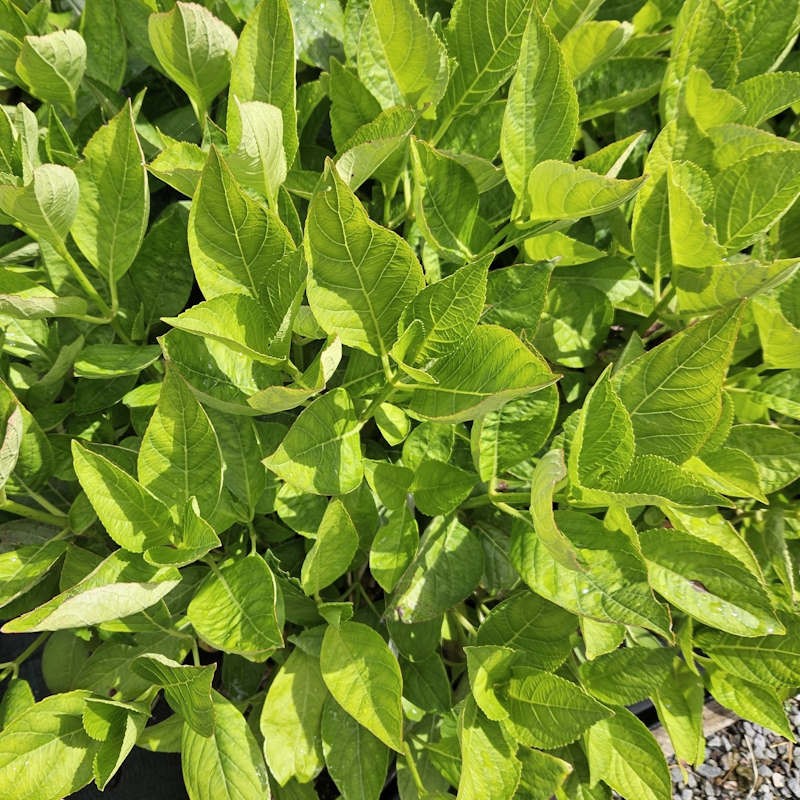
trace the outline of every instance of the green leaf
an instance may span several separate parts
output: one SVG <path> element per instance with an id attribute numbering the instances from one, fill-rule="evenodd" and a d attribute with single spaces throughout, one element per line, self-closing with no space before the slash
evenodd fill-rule
<path id="1" fill-rule="evenodd" d="M 397 619 L 408 624 L 435 618 L 469 595 L 475 588 L 482 572 L 483 552 L 476 534 L 465 527 L 455 518 L 436 517 L 426 529 L 414 558 L 395 587 L 390 602 Z"/>
<path id="2" fill-rule="evenodd" d="M 756 684 L 743 678 L 736 674 L 730 674 L 709 663 L 704 674 L 713 697 L 720 703 L 744 718 L 749 719 L 777 733 L 790 741 L 797 741 L 786 715 L 786 711 L 779 695 L 773 688 Z"/>
<path id="3" fill-rule="evenodd" d="M 612 711 L 588 695 L 576 684 L 552 674 L 527 668 L 516 668 L 505 690 L 508 698 L 504 701 L 509 712 L 508 725 L 515 738 L 526 745 L 547 749 L 561 747 L 575 740 L 585 731 L 597 723 L 612 716 Z"/>
<path id="4" fill-rule="evenodd" d="M 449 71 L 446 49 L 412 0 L 370 0 L 362 22 L 358 44 L 358 74 L 363 84 L 385 109 L 398 105 L 432 109 L 425 115 L 433 117 L 432 110 L 442 98 L 447 86 Z"/>
<path id="5" fill-rule="evenodd" d="M 588 73 L 617 53 L 631 37 L 634 31 L 629 23 L 611 20 L 588 21 L 573 28 L 561 41 L 561 48 L 567 69 L 576 82 Z"/>
<path id="6" fill-rule="evenodd" d="M 409 402 L 409 409 L 424 418 L 444 422 L 461 422 L 484 415 L 519 397 L 525 396 L 554 382 L 555 378 L 540 355 L 521 342 L 512 332 L 493 325 L 479 325 L 462 343 L 460 347 L 437 360 L 429 369 L 430 376 L 436 380 L 436 384 L 415 389 Z"/>
<path id="7" fill-rule="evenodd" d="M 274 213 L 245 193 L 236 182 L 232 173 L 216 149 L 211 149 L 193 200 L 189 221 L 189 248 L 197 281 L 205 298 L 210 299 L 220 294 L 237 293 L 249 294 L 255 298 L 261 297 L 264 286 L 270 282 L 272 269 L 289 251 L 294 249 L 289 232 Z M 220 216 L 220 209 L 226 212 Z"/>
<path id="8" fill-rule="evenodd" d="M 36 703 L 29 683 L 23 678 L 12 678 L 7 685 L 0 703 L 0 728 L 7 728 L 11 721 Z"/>
<path id="9" fill-rule="evenodd" d="M 520 264 L 500 269 L 494 269 L 489 272 L 487 290 L 487 307 L 482 317 L 483 321 L 509 328 L 522 337 L 528 338 L 536 331 L 547 294 L 547 289 L 550 278 L 550 265 L 534 264 Z"/>
<path id="10" fill-rule="evenodd" d="M 211 550 L 220 546 L 220 541 L 210 524 L 199 517 L 196 504 L 193 500 L 187 506 L 183 514 L 180 527 L 173 533 L 171 540 L 167 544 L 151 546 L 144 552 L 144 559 L 149 563 L 157 566 L 162 565 L 185 566 L 202 557 Z"/>
<path id="11" fill-rule="evenodd" d="M 423 461 L 417 469 L 411 487 L 417 507 L 425 514 L 429 516 L 445 515 L 453 512 L 467 497 L 476 483 L 476 476 L 451 464 L 431 459 Z"/>
<path id="12" fill-rule="evenodd" d="M 298 489 L 315 494 L 339 495 L 348 493 L 360 485 L 363 475 L 363 461 L 359 436 L 359 427 L 352 401 L 345 389 L 337 388 L 316 399 L 300 413 L 281 444 L 264 462 L 269 469 Z"/>
<path id="13" fill-rule="evenodd" d="M 66 167 L 53 164 L 46 164 L 36 167 L 33 171 L 31 181 L 23 186 L 6 183 L 0 184 L 0 210 L 16 220 L 36 237 L 44 239 L 55 245 L 63 244 L 77 213 L 79 188 L 74 172 Z"/>
<path id="14" fill-rule="evenodd" d="M 758 154 L 739 161 L 723 170 L 714 178 L 715 198 L 713 218 L 719 240 L 729 253 L 736 252 L 753 243 L 760 234 L 774 225 L 789 209 L 800 194 L 800 179 L 797 172 L 800 167 L 800 152 L 792 150 Z"/>
<path id="15" fill-rule="evenodd" d="M 761 486 L 768 495 L 796 480 L 800 463 L 800 438 L 788 431 L 770 425 L 737 425 L 732 428 L 726 444 L 730 446 L 745 451 L 755 462 L 759 473 Z"/>
<path id="16" fill-rule="evenodd" d="M 147 564 L 138 555 L 117 550 L 106 558 L 83 579 L 38 607 L 6 623 L 1 630 L 5 633 L 47 631 L 88 626 L 119 619 L 146 609 L 155 604 L 176 587 L 181 581 L 181 574 L 173 567 L 156 568 Z"/>
<path id="17" fill-rule="evenodd" d="M 551 450 L 538 461 L 531 479 L 531 496 L 530 509 L 532 521 L 539 541 L 549 550 L 552 557 L 560 564 L 569 569 L 583 571 L 583 566 L 572 542 L 557 526 L 553 512 L 553 496 L 567 476 L 563 450 Z"/>
<path id="18" fill-rule="evenodd" d="M 571 649 L 570 638 L 575 631 L 577 623 L 574 616 L 530 591 L 524 590 L 494 607 L 478 630 L 477 642 L 479 646 L 493 645 L 506 647 L 524 653 L 525 663 L 546 670 L 554 670 L 565 661 Z"/>
<path id="19" fill-rule="evenodd" d="M 321 727 L 322 742 L 325 762 L 328 772 L 345 800 L 378 800 L 385 783 L 389 759 L 389 750 L 383 743 L 347 713 L 333 699 L 328 699 L 323 708 Z"/>
<path id="20" fill-rule="evenodd" d="M 4 606 L 42 581 L 67 549 L 67 542 L 61 541 L 46 540 L 39 543 L 25 545 L 0 553 L 0 606 Z"/>
<path id="21" fill-rule="evenodd" d="M 530 210 L 529 219 L 533 222 L 557 220 L 567 220 L 604 213 L 616 208 L 634 196 L 643 182 L 642 178 L 624 180 L 603 176 L 574 164 L 560 161 L 539 159 L 530 173 L 527 188 Z"/>
<path id="22" fill-rule="evenodd" d="M 314 544 L 304 560 L 301 573 L 301 584 L 307 595 L 317 595 L 321 589 L 331 584 L 348 569 L 357 551 L 359 543 L 358 533 L 348 512 L 341 500 L 335 498 L 329 503 L 318 529 Z"/>
<path id="23" fill-rule="evenodd" d="M 148 166 L 148 170 L 158 178 L 188 197 L 192 197 L 196 190 L 202 172 L 206 162 L 206 153 L 196 144 L 189 142 L 175 140 L 162 133 L 163 148 Z"/>
<path id="24" fill-rule="evenodd" d="M 558 394 L 555 387 L 549 387 L 530 396 L 517 399 L 474 421 L 471 430 L 471 446 L 474 463 L 482 480 L 489 480 L 533 456 L 544 444 L 552 430 L 558 409 Z"/>
<path id="25" fill-rule="evenodd" d="M 148 20 L 148 33 L 151 46 L 164 72 L 187 93 L 197 118 L 202 122 L 214 98 L 227 86 L 231 76 L 231 63 L 237 47 L 237 38 L 233 31 L 204 7 L 195 3 L 178 2 L 170 11 L 151 15 Z"/>
<path id="26" fill-rule="evenodd" d="M 188 725 L 184 725 L 181 746 L 181 760 L 186 788 L 191 800 L 213 800 L 224 797 L 241 798 L 269 797 L 269 785 L 265 765 L 254 736 L 245 719 L 234 705 L 217 692 L 213 692 L 213 705 L 215 724 L 213 735 L 203 737 Z"/>
<path id="27" fill-rule="evenodd" d="M 122 25 L 117 4 L 118 0 L 113 0 L 109 3 L 102 0 L 88 0 L 84 5 L 81 20 L 80 33 L 87 44 L 86 75 L 115 90 L 120 90 L 125 76 L 127 61 L 127 49 L 124 29 Z"/>
<path id="28" fill-rule="evenodd" d="M 46 102 L 59 103 L 73 116 L 76 111 L 76 96 L 87 65 L 87 50 L 85 41 L 77 31 L 71 30 L 54 31 L 42 36 L 25 36 L 15 66 L 17 72 L 34 96 Z"/>
<path id="29" fill-rule="evenodd" d="M 512 75 L 519 60 L 523 37 L 533 4 L 528 0 L 461 0 L 454 4 L 446 31 L 448 53 L 455 59 L 457 66 L 453 69 L 447 89 L 440 106 L 438 116 L 442 119 L 439 136 L 444 132 L 452 119 L 479 110 Z"/>
<path id="30" fill-rule="evenodd" d="M 10 270 L 0 269 L 0 314 L 18 319 L 43 319 L 51 317 L 68 317 L 85 315 L 88 310 L 88 304 L 83 298 L 74 296 L 59 296 L 46 287 Z"/>
<path id="31" fill-rule="evenodd" d="M 461 800 L 477 800 L 489 797 L 499 800 L 509 800 L 514 796 L 520 779 L 521 765 L 515 754 L 518 745 L 502 725 L 485 717 L 472 698 L 468 698 L 459 718 L 459 731 L 462 765 L 457 797 Z"/>
<path id="32" fill-rule="evenodd" d="M 219 444 L 209 418 L 184 381 L 172 371 L 168 371 L 161 390 L 158 405 L 143 436 L 138 458 L 138 474 L 141 483 L 168 506 L 174 519 L 192 497 L 196 497 L 202 515 L 207 518 L 217 507 L 221 494 L 223 465 Z"/>
<path id="33" fill-rule="evenodd" d="M 306 228 L 305 248 L 310 267 L 307 292 L 310 307 L 320 325 L 327 333 L 339 335 L 344 345 L 385 357 L 397 337 L 397 325 L 405 307 L 424 286 L 421 267 L 409 245 L 394 233 L 372 222 L 357 199 L 330 165 L 310 203 Z"/>
<path id="34" fill-rule="evenodd" d="M 642 552 L 648 564 L 648 575 L 651 586 L 674 605 L 702 622 L 718 629 L 742 636 L 758 636 L 782 630 L 782 625 L 775 617 L 768 598 L 758 579 L 737 559 L 715 544 L 677 530 L 651 530 L 640 533 Z"/>
<path id="35" fill-rule="evenodd" d="M 738 331 L 740 308 L 711 317 L 681 332 L 629 364 L 617 373 L 614 380 L 615 387 L 628 410 L 633 427 L 637 452 L 659 455 L 679 463 L 698 451 L 710 434 L 720 414 L 722 386 Z M 691 395 L 692 403 L 687 405 L 685 397 Z"/>
<path id="36" fill-rule="evenodd" d="M 524 792 L 525 800 L 551 800 L 553 794 L 557 793 L 572 770 L 572 766 L 568 762 L 537 750 L 521 749 L 517 752 L 522 766 L 519 788 L 519 793 Z"/>
<path id="37" fill-rule="evenodd" d="M 398 330 L 401 336 L 417 320 L 422 323 L 424 333 L 413 345 L 413 351 L 406 351 L 404 358 L 409 364 L 423 366 L 427 361 L 441 357 L 453 351 L 474 331 L 483 310 L 486 296 L 486 282 L 489 265 L 486 260 L 478 260 L 457 270 L 451 275 L 424 288 L 405 309 L 400 319 Z"/>
<path id="38" fill-rule="evenodd" d="M 272 207 L 276 207 L 278 190 L 286 178 L 287 168 L 286 154 L 283 147 L 283 118 L 280 109 L 273 105 L 257 101 L 242 102 L 236 96 L 230 111 L 227 131 L 231 150 L 227 160 L 235 177 L 242 186 L 252 189 L 259 195 L 269 198 Z"/>
<path id="39" fill-rule="evenodd" d="M 76 167 L 79 189 L 79 201 L 77 211 L 71 230 L 73 238 L 89 262 L 111 282 L 118 281 L 132 265 L 143 239 L 149 216 L 149 203 L 148 180 L 143 153 L 136 133 L 132 106 L 129 102 L 121 112 L 95 133 L 84 149 L 84 159 Z"/>
<path id="40" fill-rule="evenodd" d="M 233 63 L 228 108 L 229 115 L 235 114 L 233 97 L 245 102 L 255 101 L 272 105 L 280 110 L 282 118 L 282 135 L 286 164 L 291 165 L 297 150 L 296 98 L 295 81 L 295 40 L 289 8 L 285 0 L 261 0 L 250 15 L 240 37 Z M 227 125 L 231 127 L 231 116 Z"/>
<path id="41" fill-rule="evenodd" d="M 73 367 L 76 376 L 84 378 L 104 379 L 118 377 L 126 375 L 137 375 L 143 370 L 155 362 L 161 354 L 160 346 L 154 345 L 147 345 L 139 346 L 135 345 L 113 344 L 109 345 L 97 344 L 84 347 L 75 361 Z"/>
<path id="42" fill-rule="evenodd" d="M 50 696 L 30 707 L 10 722 L 0 734 L 0 781 L 9 800 L 26 800 L 33 797 L 43 800 L 57 800 L 80 789 L 92 780 L 92 761 L 97 744 L 83 731 L 82 716 L 88 692 L 77 691 Z"/>
<path id="43" fill-rule="evenodd" d="M 387 592 L 391 592 L 395 587 L 412 560 L 419 544 L 419 535 L 416 521 L 406 505 L 404 494 L 401 506 L 377 532 L 370 549 L 369 562 L 370 572 L 380 586 Z"/>
<path id="44" fill-rule="evenodd" d="M 252 661 L 264 661 L 275 649 L 283 646 L 284 607 L 282 594 L 273 573 L 262 557 L 252 554 L 216 568 L 207 576 L 190 602 L 187 611 L 187 616 L 200 637 L 213 646 L 226 652 L 239 654 Z"/>
<path id="45" fill-rule="evenodd" d="M 659 687 L 654 697 L 654 702 L 660 719 L 670 738 L 677 758 L 688 763 L 699 764 L 705 760 L 705 737 L 703 727 L 703 714 L 705 694 L 702 680 L 682 660 L 675 658 L 666 679 Z"/>
<path id="46" fill-rule="evenodd" d="M 640 555 L 625 534 L 605 528 L 600 520 L 580 512 L 560 510 L 553 515 L 560 530 L 571 539 L 586 567 L 584 573 L 568 569 L 559 564 L 539 541 L 533 530 L 521 521 L 515 522 L 512 531 L 511 559 L 526 584 L 535 592 L 575 614 L 589 616 L 601 622 L 616 622 L 643 627 L 669 638 L 670 621 L 666 609 L 655 600 L 648 584 L 645 565 Z"/>
<path id="47" fill-rule="evenodd" d="M 771 72 L 752 77 L 736 85 L 730 92 L 742 102 L 746 110 L 742 123 L 757 127 L 766 120 L 776 115 L 788 107 L 800 101 L 800 75 L 796 72 Z"/>
<path id="48" fill-rule="evenodd" d="M 336 702 L 351 716 L 391 749 L 403 752 L 403 723 L 401 706 L 402 678 L 398 663 L 379 634 L 364 624 L 344 621 L 339 627 L 329 626 L 325 630 L 320 657 L 320 665 L 324 682 Z"/>
<path id="49" fill-rule="evenodd" d="M 77 441 L 73 439 L 72 448 L 73 465 L 80 483 L 99 519 L 113 540 L 121 547 L 132 552 L 140 553 L 149 548 L 166 543 L 169 539 L 174 527 L 168 508 L 154 495 L 114 463 L 80 445 Z"/>
<path id="50" fill-rule="evenodd" d="M 166 699 L 172 709 L 183 717 L 187 725 L 201 737 L 209 737 L 213 735 L 215 727 L 211 685 L 216 665 L 210 665 L 202 667 L 182 665 L 160 654 L 145 654 L 137 658 L 133 663 L 133 668 L 136 673 L 152 684 L 163 688 Z"/>
<path id="51" fill-rule="evenodd" d="M 669 800 L 672 796 L 672 786 L 667 765 L 660 747 L 645 726 L 628 709 L 616 708 L 614 716 L 601 721 L 590 728 L 585 738 L 586 748 L 591 771 L 592 781 L 602 780 L 622 795 L 647 800 Z"/>
<path id="52" fill-rule="evenodd" d="M 534 11 L 530 14 L 522 41 L 516 72 L 509 87 L 508 100 L 504 113 L 500 147 L 507 178 L 519 202 L 528 196 L 528 188 L 536 185 L 529 177 L 534 166 L 548 159 L 568 159 L 577 133 L 578 111 L 577 96 L 557 41 L 538 13 Z"/>
<path id="53" fill-rule="evenodd" d="M 579 669 L 581 682 L 586 690 L 602 702 L 617 705 L 632 705 L 654 695 L 657 691 L 669 678 L 676 652 L 673 648 L 627 646 L 599 656 L 593 660 L 584 662 Z"/>

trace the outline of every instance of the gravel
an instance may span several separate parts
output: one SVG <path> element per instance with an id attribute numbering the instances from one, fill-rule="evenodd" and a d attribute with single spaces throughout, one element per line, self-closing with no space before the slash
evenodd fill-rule
<path id="1" fill-rule="evenodd" d="M 704 762 L 693 769 L 687 768 L 685 777 L 673 758 L 669 758 L 673 787 L 673 800 L 780 800 L 784 798 L 800 800 L 800 744 L 795 745 L 777 734 L 747 721 L 738 721 L 708 737 L 706 744 L 706 757 Z M 800 695 L 787 703 L 788 716 L 794 730 L 800 735 Z"/>

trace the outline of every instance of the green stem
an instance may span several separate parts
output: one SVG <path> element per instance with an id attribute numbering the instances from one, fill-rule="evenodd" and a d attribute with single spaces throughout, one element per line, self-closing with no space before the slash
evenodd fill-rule
<path id="1" fill-rule="evenodd" d="M 414 760 L 409 744 L 405 740 L 403 743 L 403 753 L 405 760 L 413 781 L 418 793 L 421 797 L 426 794 L 426 790 Z"/>
<path id="2" fill-rule="evenodd" d="M 362 426 L 372 417 L 379 406 L 390 399 L 396 388 L 394 382 L 390 382 L 376 395 L 359 418 L 359 422 Z"/>
<path id="3" fill-rule="evenodd" d="M 88 278 L 80 266 L 70 253 L 65 243 L 63 243 L 56 248 L 56 252 L 66 263 L 73 275 L 85 292 L 94 302 L 104 315 L 106 323 L 110 322 L 114 315 L 111 309 Z"/>
<path id="4" fill-rule="evenodd" d="M 13 661 L 0 665 L 4 672 L 10 668 L 13 678 L 18 677 L 19 669 L 22 663 L 26 660 L 40 647 L 44 644 L 51 634 L 49 631 L 42 633 L 19 655 Z"/>
<path id="5" fill-rule="evenodd" d="M 502 502 L 507 504 L 516 503 L 526 505 L 530 503 L 530 492 L 495 492 L 482 495 L 478 495 L 469 498 L 461 504 L 461 508 L 474 508 L 483 507 L 496 504 Z"/>
<path id="6" fill-rule="evenodd" d="M 57 517 L 65 519 L 67 518 L 67 514 L 54 505 L 41 495 L 31 489 L 21 480 L 17 478 L 17 482 L 21 485 L 29 497 L 42 507 L 46 511 Z"/>
<path id="7" fill-rule="evenodd" d="M 23 505 L 12 500 L 6 499 L 0 506 L 1 510 L 23 517 L 46 524 L 62 528 L 66 526 L 67 522 L 67 518 L 63 516 L 59 516 Z"/>

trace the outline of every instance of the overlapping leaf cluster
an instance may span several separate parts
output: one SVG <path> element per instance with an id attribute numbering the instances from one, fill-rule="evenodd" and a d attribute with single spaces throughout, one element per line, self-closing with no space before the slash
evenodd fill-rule
<path id="1" fill-rule="evenodd" d="M 168 0 L 0 0 L 0 325 L 2 329 L 0 591 L 4 641 L 28 632 L 24 653 L 0 668 L 7 681 L 0 709 L 0 794 L 7 800 L 55 800 L 93 781 L 105 788 L 134 746 L 180 754 L 189 797 L 376 800 L 387 785 L 403 799 L 598 800 L 668 800 L 671 781 L 659 746 L 627 706 L 651 698 L 681 760 L 703 760 L 701 714 L 705 690 L 736 712 L 791 737 L 781 701 L 800 684 L 800 621 L 797 610 L 800 347 L 800 71 L 800 11 L 767 0 L 444 0 L 417 4 L 412 0 L 207 0 L 204 5 Z M 18 667 L 40 647 L 50 696 L 36 702 Z"/>

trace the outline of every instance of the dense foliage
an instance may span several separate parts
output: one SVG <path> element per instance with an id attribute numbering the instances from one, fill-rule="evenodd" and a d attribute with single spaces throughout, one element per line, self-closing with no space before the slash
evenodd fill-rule
<path id="1" fill-rule="evenodd" d="M 374 800 L 394 781 L 403 800 L 457 796 L 462 800 L 602 800 L 615 790 L 630 800 L 669 800 L 671 782 L 660 748 L 627 706 L 650 697 L 682 761 L 703 760 L 701 713 L 705 690 L 734 711 L 791 737 L 781 701 L 800 684 L 800 625 L 796 605 L 800 392 L 800 72 L 800 5 L 764 0 L 463 0 L 351 0 L 209 0 L 204 4 L 149 0 L 0 0 L 0 325 L 2 329 L 0 591 L 4 639 L 33 632 L 21 657 L 0 666 L 0 794 L 6 800 L 55 800 L 90 782 L 105 788 L 134 746 L 181 754 L 185 784 L 192 800 L 335 797 Z M 35 702 L 19 665 L 40 647 L 50 696 Z M 147 725 L 157 700 L 172 710 L 165 720 Z"/>

